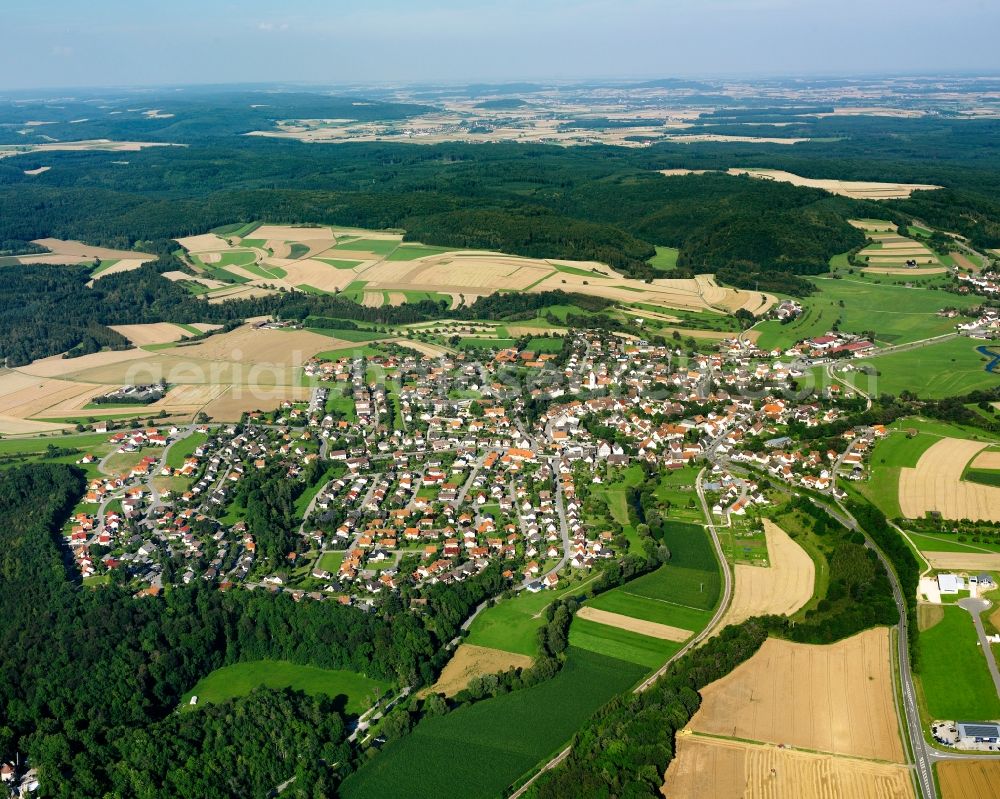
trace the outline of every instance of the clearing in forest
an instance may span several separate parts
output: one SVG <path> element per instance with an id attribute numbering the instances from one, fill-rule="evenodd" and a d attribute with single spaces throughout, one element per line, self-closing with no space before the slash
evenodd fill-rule
<path id="1" fill-rule="evenodd" d="M 831 193 L 855 199 L 877 200 L 882 199 L 907 199 L 914 191 L 939 190 L 940 186 L 924 184 L 911 184 L 884 182 L 849 181 L 830 179 L 815 179 L 803 177 L 784 170 L 751 168 L 736 168 L 727 170 L 732 175 L 746 174 L 756 178 L 788 183 L 798 186 L 822 189 Z"/>

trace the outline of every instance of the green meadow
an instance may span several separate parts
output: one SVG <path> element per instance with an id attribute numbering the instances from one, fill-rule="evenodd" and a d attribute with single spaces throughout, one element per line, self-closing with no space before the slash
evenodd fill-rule
<path id="1" fill-rule="evenodd" d="M 919 635 L 921 667 L 919 679 L 927 711 L 933 719 L 962 720 L 980 720 L 1000 718 L 1000 700 L 990 675 L 985 657 L 979 645 L 971 615 L 960 607 L 945 607 L 942 620 Z"/>
<path id="2" fill-rule="evenodd" d="M 198 707 L 206 702 L 216 704 L 249 694 L 254 689 L 262 686 L 270 688 L 291 688 L 312 695 L 322 694 L 332 697 L 343 697 L 345 712 L 350 715 L 358 715 L 372 705 L 390 687 L 385 682 L 371 679 L 355 672 L 327 669 L 281 661 L 262 660 L 235 664 L 217 669 L 202 679 L 182 698 L 182 707 L 196 709 L 188 704 L 191 696 L 198 696 Z"/>

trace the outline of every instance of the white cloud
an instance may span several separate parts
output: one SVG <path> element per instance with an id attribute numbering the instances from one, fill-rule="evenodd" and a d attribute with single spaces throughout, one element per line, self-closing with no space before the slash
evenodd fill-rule
<path id="1" fill-rule="evenodd" d="M 279 23 L 267 21 L 261 21 L 257 25 L 258 30 L 266 32 L 272 32 L 285 31 L 289 29 L 289 26 L 287 22 L 283 22 Z"/>

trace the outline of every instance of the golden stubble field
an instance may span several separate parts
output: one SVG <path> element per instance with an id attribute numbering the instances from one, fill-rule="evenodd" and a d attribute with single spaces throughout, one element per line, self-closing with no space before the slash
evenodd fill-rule
<path id="1" fill-rule="evenodd" d="M 739 623 L 754 616 L 771 614 L 791 615 L 808 602 L 812 595 L 815 575 L 815 566 L 808 554 L 779 527 L 770 520 L 764 519 L 764 526 L 770 566 L 764 567 L 742 564 L 735 565 L 735 586 L 732 603 L 719 625 L 719 631 L 727 625 Z"/>
<path id="2" fill-rule="evenodd" d="M 677 753 L 666 773 L 662 794 L 673 799 L 819 799 L 846 797 L 853 799 L 911 799 L 914 795 L 908 768 L 900 764 L 879 763 L 851 758 L 793 750 L 772 745 L 755 744 L 682 734 L 677 738 Z"/>
<path id="3" fill-rule="evenodd" d="M 689 630 L 659 623 L 644 620 L 587 606 L 581 608 L 577 613 L 577 617 L 658 639 L 676 642 L 682 642 L 688 639 L 693 633 Z"/>
<path id="4" fill-rule="evenodd" d="M 273 409 L 286 400 L 307 400 L 311 390 L 303 384 L 302 365 L 318 352 L 342 349 L 347 353 L 357 344 L 307 331 L 260 329 L 245 324 L 230 332 L 217 334 L 202 341 L 152 351 L 139 348 L 102 352 L 71 359 L 56 356 L 0 372 L 0 434 L 22 434 L 54 431 L 68 425 L 63 420 L 125 414 L 147 415 L 164 411 L 171 416 L 192 417 L 201 409 L 217 420 L 236 420 L 244 411 Z M 163 380 L 171 387 L 163 399 L 148 405 L 124 407 L 87 408 L 93 398 L 126 385 L 150 383 Z M 148 345 L 174 342 L 186 331 L 172 324 L 120 326 L 116 328 L 134 342 Z"/>
<path id="5" fill-rule="evenodd" d="M 806 178 L 786 171 L 771 169 L 743 168 L 728 169 L 728 174 L 735 175 L 746 174 L 756 178 L 785 182 L 798 186 L 822 189 L 831 193 L 855 199 L 906 199 L 915 191 L 935 190 L 942 187 L 928 184 L 909 184 L 885 182 L 872 182 Z"/>
<path id="6" fill-rule="evenodd" d="M 1000 785 L 1000 760 L 957 761 L 939 762 L 936 766 L 941 795 L 941 799 L 970 799 L 974 797 L 982 798 L 996 796 Z"/>
<path id="7" fill-rule="evenodd" d="M 769 638 L 755 655 L 726 676 L 702 689 L 703 704 L 688 726 L 696 732 L 890 762 L 903 762 L 904 756 L 893 698 L 889 629 L 877 627 L 831 645 L 807 645 Z"/>
<path id="8" fill-rule="evenodd" d="M 515 668 L 528 668 L 535 662 L 528 656 L 464 643 L 459 646 L 433 686 L 423 692 L 424 694 L 437 693 L 453 696 L 465 688 L 473 677 L 502 672 Z"/>
<path id="9" fill-rule="evenodd" d="M 929 511 L 939 512 L 945 519 L 962 519 L 1000 521 L 1000 488 L 961 480 L 964 469 L 988 444 L 984 442 L 944 437 L 924 452 L 914 468 L 907 467 L 901 468 L 899 482 L 899 502 L 903 515 L 910 518 L 922 518 Z"/>

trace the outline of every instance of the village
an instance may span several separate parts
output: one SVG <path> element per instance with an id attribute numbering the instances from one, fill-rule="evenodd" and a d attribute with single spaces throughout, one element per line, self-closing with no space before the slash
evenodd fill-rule
<path id="1" fill-rule="evenodd" d="M 288 593 L 297 600 L 332 600 L 374 609 L 380 595 L 468 579 L 498 561 L 513 589 L 534 592 L 554 588 L 570 575 L 598 569 L 634 548 L 610 513 L 584 500 L 594 486 L 615 482 L 630 467 L 676 476 L 693 492 L 698 469 L 710 467 L 702 489 L 715 517 L 728 520 L 767 503 L 765 487 L 773 480 L 816 492 L 837 492 L 836 475 L 860 480 L 866 473 L 865 455 L 885 431 L 877 426 L 827 433 L 859 399 L 840 396 L 840 385 L 799 397 L 793 389 L 799 372 L 735 339 L 723 341 L 717 353 L 685 355 L 678 349 L 598 331 L 580 331 L 556 354 L 503 348 L 476 359 L 458 353 L 435 358 L 399 347 L 392 354 L 309 362 L 305 371 L 318 382 L 308 403 L 284 403 L 276 411 L 248 413 L 240 423 L 123 430 L 109 434 L 113 452 L 101 459 L 85 454 L 78 463 L 98 472 L 66 529 L 67 541 L 83 581 L 122 579 L 140 595 L 155 595 L 168 585 L 199 580 L 225 591 L 237 587 Z M 297 487 L 295 522 L 275 541 L 247 515 L 248 499 L 258 478 L 269 473 Z M 115 458 L 130 457 L 128 469 L 114 474 Z"/>

